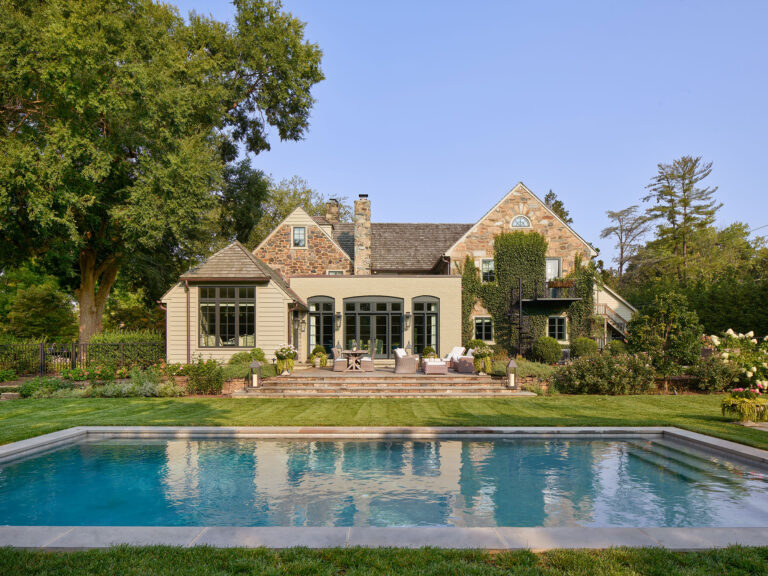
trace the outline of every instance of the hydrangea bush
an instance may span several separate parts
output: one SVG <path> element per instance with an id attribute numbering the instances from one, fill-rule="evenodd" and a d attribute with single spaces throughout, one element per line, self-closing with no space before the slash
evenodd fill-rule
<path id="1" fill-rule="evenodd" d="M 768 391 L 768 335 L 758 340 L 752 331 L 745 334 L 735 332 L 731 328 L 721 337 L 712 335 L 709 340 L 724 363 L 736 366 L 734 382 L 737 384 L 723 400 L 721 406 L 723 415 L 730 415 L 744 421 L 768 421 L 768 400 L 765 396 Z"/>

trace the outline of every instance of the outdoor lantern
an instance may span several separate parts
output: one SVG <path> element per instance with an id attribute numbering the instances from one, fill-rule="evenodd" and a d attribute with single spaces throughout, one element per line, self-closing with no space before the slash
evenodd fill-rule
<path id="1" fill-rule="evenodd" d="M 338 330 L 341 326 L 342 322 L 342 313 L 340 312 L 336 312 L 335 315 L 335 325 Z"/>
<path id="2" fill-rule="evenodd" d="M 250 387 L 257 388 L 259 384 L 259 380 L 260 368 L 262 364 L 260 361 L 255 360 L 249 364 L 249 378 L 248 382 Z"/>
<path id="3" fill-rule="evenodd" d="M 410 327 L 411 318 L 411 314 L 410 312 L 406 312 L 404 317 L 405 319 L 405 327 L 406 329 Z"/>
<path id="4" fill-rule="evenodd" d="M 306 320 L 302 319 L 300 323 L 300 330 L 301 332 L 305 332 L 306 330 Z"/>
<path id="5" fill-rule="evenodd" d="M 510 359 L 510 360 L 507 366 L 507 387 L 512 389 L 516 388 L 517 384 L 517 365 L 515 359 Z"/>

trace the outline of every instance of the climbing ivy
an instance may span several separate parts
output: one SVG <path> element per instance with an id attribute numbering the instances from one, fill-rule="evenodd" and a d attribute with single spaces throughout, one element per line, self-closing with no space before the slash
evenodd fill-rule
<path id="1" fill-rule="evenodd" d="M 581 255 L 577 254 L 574 261 L 574 268 L 568 278 L 576 281 L 577 295 L 582 299 L 571 303 L 567 310 L 569 325 L 569 337 L 571 341 L 578 337 L 590 337 L 594 335 L 595 330 L 594 301 L 594 290 L 597 274 L 594 262 L 583 263 Z"/>
<path id="2" fill-rule="evenodd" d="M 462 276 L 462 342 L 465 343 L 474 338 L 474 325 L 471 317 L 473 308 L 479 297 L 479 292 L 481 284 L 478 270 L 471 257 L 467 254 L 463 266 L 459 265 L 459 270 Z"/>

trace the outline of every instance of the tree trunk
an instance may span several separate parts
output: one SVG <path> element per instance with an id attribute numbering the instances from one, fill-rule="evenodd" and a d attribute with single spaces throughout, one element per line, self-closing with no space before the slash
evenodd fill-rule
<path id="1" fill-rule="evenodd" d="M 79 305 L 79 342 L 88 343 L 93 335 L 102 331 L 102 319 L 108 297 L 116 279 L 119 268 L 115 257 L 109 257 L 97 267 L 95 251 L 90 250 L 82 250 L 79 259 L 80 271 L 80 286 L 76 291 L 76 295 Z"/>

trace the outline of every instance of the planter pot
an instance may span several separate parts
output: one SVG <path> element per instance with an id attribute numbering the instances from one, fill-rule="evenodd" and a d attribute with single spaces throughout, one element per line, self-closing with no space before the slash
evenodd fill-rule
<path id="1" fill-rule="evenodd" d="M 573 281 L 549 281 L 547 285 L 548 285 L 549 288 L 569 288 L 573 287 L 574 283 Z"/>
<path id="2" fill-rule="evenodd" d="M 313 361 L 313 367 L 316 368 L 320 368 L 321 361 L 320 358 L 315 358 Z"/>

